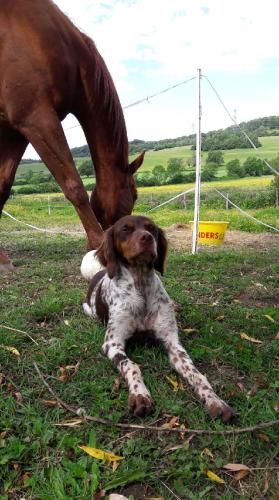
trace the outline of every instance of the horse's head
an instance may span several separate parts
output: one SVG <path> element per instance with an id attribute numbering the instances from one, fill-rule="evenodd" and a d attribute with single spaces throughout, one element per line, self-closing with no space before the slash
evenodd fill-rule
<path id="1" fill-rule="evenodd" d="M 112 225 L 123 216 L 131 214 L 137 197 L 137 191 L 134 176 L 134 174 L 142 164 L 144 158 L 145 150 L 135 159 L 129 164 L 126 170 L 122 170 L 118 169 L 113 172 L 113 179 L 108 178 L 106 184 L 102 186 L 97 184 L 92 193 L 91 200 L 91 206 L 98 221 L 102 225 L 103 229 L 106 229 Z"/>

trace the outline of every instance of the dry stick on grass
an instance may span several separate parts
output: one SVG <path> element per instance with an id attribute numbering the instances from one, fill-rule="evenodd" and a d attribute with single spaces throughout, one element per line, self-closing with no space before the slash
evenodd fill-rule
<path id="1" fill-rule="evenodd" d="M 0 324 L 0 328 L 3 328 L 8 330 L 11 331 L 23 334 L 26 336 L 34 343 L 38 346 L 39 346 L 38 342 L 31 337 L 28 333 L 21 330 L 10 327 Z"/>
<path id="2" fill-rule="evenodd" d="M 279 425 L 279 419 L 268 422 L 261 423 L 257 425 L 243 428 L 236 428 L 227 430 L 219 431 L 205 429 L 175 428 L 169 428 L 137 424 L 119 423 L 97 417 L 86 415 L 81 415 L 79 410 L 77 410 L 59 398 L 50 386 L 43 376 L 37 364 L 34 362 L 34 366 L 41 380 L 47 389 L 61 406 L 69 412 L 74 414 L 85 421 L 91 421 L 103 425 L 125 429 L 136 429 L 146 431 L 166 432 L 173 433 L 188 433 L 200 435 L 231 435 L 252 432 L 261 429 Z"/>

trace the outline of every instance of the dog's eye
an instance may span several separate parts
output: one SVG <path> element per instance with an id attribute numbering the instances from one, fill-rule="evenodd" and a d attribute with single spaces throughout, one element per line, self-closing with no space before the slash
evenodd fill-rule
<path id="1" fill-rule="evenodd" d="M 149 224 L 145 226 L 145 229 L 150 232 L 152 233 L 154 230 L 155 229 L 153 225 Z"/>
<path id="2" fill-rule="evenodd" d="M 130 226 L 123 226 L 122 229 L 123 232 L 131 232 L 133 228 Z"/>

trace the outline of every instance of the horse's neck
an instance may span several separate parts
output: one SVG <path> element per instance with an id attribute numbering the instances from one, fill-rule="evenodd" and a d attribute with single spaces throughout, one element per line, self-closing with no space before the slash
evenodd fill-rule
<path id="1" fill-rule="evenodd" d="M 104 117 L 98 117 L 97 113 L 94 117 L 92 113 L 87 119 L 80 121 L 86 137 L 96 174 L 97 182 L 101 185 L 107 183 L 110 176 L 114 174 L 115 170 L 119 171 L 117 175 L 120 181 L 121 173 L 125 178 L 125 171 L 128 165 L 128 141 L 125 135 L 117 141 L 109 131 L 109 128 Z"/>

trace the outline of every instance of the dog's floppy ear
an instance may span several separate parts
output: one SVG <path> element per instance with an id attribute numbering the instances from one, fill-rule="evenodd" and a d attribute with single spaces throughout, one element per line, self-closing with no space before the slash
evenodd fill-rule
<path id="1" fill-rule="evenodd" d="M 112 279 L 118 272 L 119 266 L 117 257 L 114 242 L 114 236 L 113 227 L 111 227 L 105 231 L 104 235 L 104 239 L 101 245 L 97 251 L 96 254 L 98 258 L 102 265 L 106 268 L 108 276 Z"/>
<path id="2" fill-rule="evenodd" d="M 167 240 L 163 231 L 161 228 L 158 228 L 157 245 L 157 251 L 158 255 L 153 267 L 163 275 L 164 269 L 164 265 L 166 257 L 167 251 Z"/>

